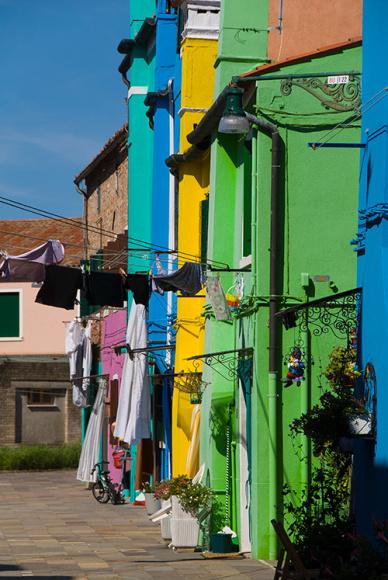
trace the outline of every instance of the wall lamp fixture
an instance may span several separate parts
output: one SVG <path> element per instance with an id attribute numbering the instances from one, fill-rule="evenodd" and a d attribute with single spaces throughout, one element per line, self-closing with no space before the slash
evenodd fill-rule
<path id="1" fill-rule="evenodd" d="M 218 126 L 218 132 L 222 134 L 231 134 L 246 135 L 249 131 L 250 127 L 250 123 L 245 112 L 243 111 L 242 98 L 244 91 L 238 87 L 230 87 L 226 96 L 225 109 Z"/>

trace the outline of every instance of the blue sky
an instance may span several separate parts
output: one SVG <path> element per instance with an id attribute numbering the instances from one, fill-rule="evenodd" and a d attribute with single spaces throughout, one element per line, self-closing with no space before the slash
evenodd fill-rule
<path id="1" fill-rule="evenodd" d="M 68 216 L 82 215 L 80 195 L 74 190 L 73 178 L 98 152 L 106 141 L 127 120 L 125 100 L 126 89 L 117 70 L 122 57 L 115 49 L 121 38 L 128 36 L 129 0 L 0 0 L 0 194 L 16 200 Z M 0 219 L 31 218 L 35 216 L 0 204 Z"/>

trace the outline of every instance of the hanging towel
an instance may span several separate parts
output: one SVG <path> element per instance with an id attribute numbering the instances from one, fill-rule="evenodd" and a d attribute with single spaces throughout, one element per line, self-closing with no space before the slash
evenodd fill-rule
<path id="1" fill-rule="evenodd" d="M 150 293 L 150 286 L 149 279 L 148 275 L 140 274 L 127 274 L 125 285 L 126 289 L 131 290 L 136 304 L 142 304 L 148 308 L 149 297 Z"/>
<path id="2" fill-rule="evenodd" d="M 0 267 L 0 280 L 3 282 L 15 281 L 20 282 L 42 282 L 45 277 L 45 265 L 59 264 L 64 259 L 64 248 L 60 241 L 56 240 L 49 240 L 48 242 L 23 254 L 16 256 L 6 256 Z"/>
<path id="3" fill-rule="evenodd" d="M 198 263 L 186 262 L 181 268 L 167 275 L 154 275 L 153 280 L 157 290 L 162 294 L 166 291 L 175 291 L 180 290 L 184 296 L 194 296 L 202 289 L 202 274 L 201 265 Z"/>
<path id="4" fill-rule="evenodd" d="M 82 448 L 76 478 L 81 481 L 88 482 L 96 481 L 96 473 L 91 476 L 91 472 L 95 464 L 99 461 L 100 445 L 105 408 L 104 399 L 106 391 L 107 383 L 105 376 L 99 379 L 99 386 L 94 405 L 90 416 L 86 433 Z"/>
<path id="5" fill-rule="evenodd" d="M 35 302 L 47 305 L 66 309 L 70 310 L 74 308 L 77 292 L 82 286 L 82 273 L 80 269 L 53 265 L 45 266 L 45 280 L 36 297 Z"/>
<path id="6" fill-rule="evenodd" d="M 150 422 L 151 412 L 147 354 L 143 353 L 135 353 L 130 355 L 126 353 L 124 362 L 114 436 L 124 441 L 130 445 L 139 443 L 141 439 L 150 439 Z M 126 340 L 131 349 L 146 348 L 147 342 L 146 309 L 144 305 L 133 302 L 128 323 Z"/>
<path id="7" fill-rule="evenodd" d="M 226 300 L 225 295 L 218 276 L 208 276 L 206 280 L 206 290 L 209 300 L 209 301 L 213 308 L 216 319 L 222 321 L 229 320 L 231 319 L 231 315 L 229 306 Z"/>
<path id="8" fill-rule="evenodd" d="M 123 307 L 126 297 L 124 287 L 123 277 L 119 274 L 106 272 L 92 272 L 84 274 L 84 285 L 87 301 L 92 305 L 96 305 L 118 307 Z"/>

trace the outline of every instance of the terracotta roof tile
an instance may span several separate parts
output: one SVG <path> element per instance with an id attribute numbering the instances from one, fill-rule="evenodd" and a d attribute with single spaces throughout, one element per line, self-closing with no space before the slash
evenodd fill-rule
<path id="1" fill-rule="evenodd" d="M 50 219 L 17 219 L 13 220 L 0 220 L 0 249 L 7 252 L 10 255 L 18 255 L 30 250 L 42 244 L 49 239 L 57 239 L 61 241 L 65 248 L 65 258 L 62 264 L 73 265 L 78 265 L 82 258 L 83 246 L 83 229 L 69 223 L 60 222 Z M 80 224 L 83 222 L 81 217 L 70 218 Z"/>
<path id="2" fill-rule="evenodd" d="M 284 66 L 295 64 L 309 60 L 313 58 L 336 53 L 348 48 L 359 46 L 362 42 L 362 37 L 357 37 L 348 41 L 326 46 L 319 48 L 314 51 L 293 56 L 280 61 L 259 66 L 252 70 L 238 76 L 242 78 L 248 78 L 252 76 L 260 75 L 269 72 L 275 71 Z"/>
<path id="3" fill-rule="evenodd" d="M 125 141 L 127 137 L 128 131 L 128 123 L 125 123 L 104 145 L 100 151 L 91 161 L 74 179 L 75 184 L 79 185 L 81 181 L 87 177 L 110 152 L 116 146 Z"/>

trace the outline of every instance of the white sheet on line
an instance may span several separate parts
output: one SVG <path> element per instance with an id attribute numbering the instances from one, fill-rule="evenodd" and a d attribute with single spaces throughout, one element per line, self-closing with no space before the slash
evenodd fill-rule
<path id="1" fill-rule="evenodd" d="M 105 398 L 107 383 L 105 376 L 99 379 L 99 386 L 93 408 L 91 412 L 81 453 L 76 477 L 81 481 L 88 482 L 96 481 L 96 472 L 91 476 L 91 472 L 94 466 L 99 460 L 100 445 L 102 430 L 104 416 Z"/>
<path id="2" fill-rule="evenodd" d="M 123 368 L 114 436 L 124 441 L 130 445 L 137 444 L 143 439 L 150 438 L 150 389 L 148 372 L 147 353 L 135 353 L 130 356 L 126 352 Z M 147 313 L 145 306 L 141 304 L 136 304 L 133 300 L 128 324 L 126 340 L 131 349 L 147 348 L 147 327 L 146 323 Z"/>

